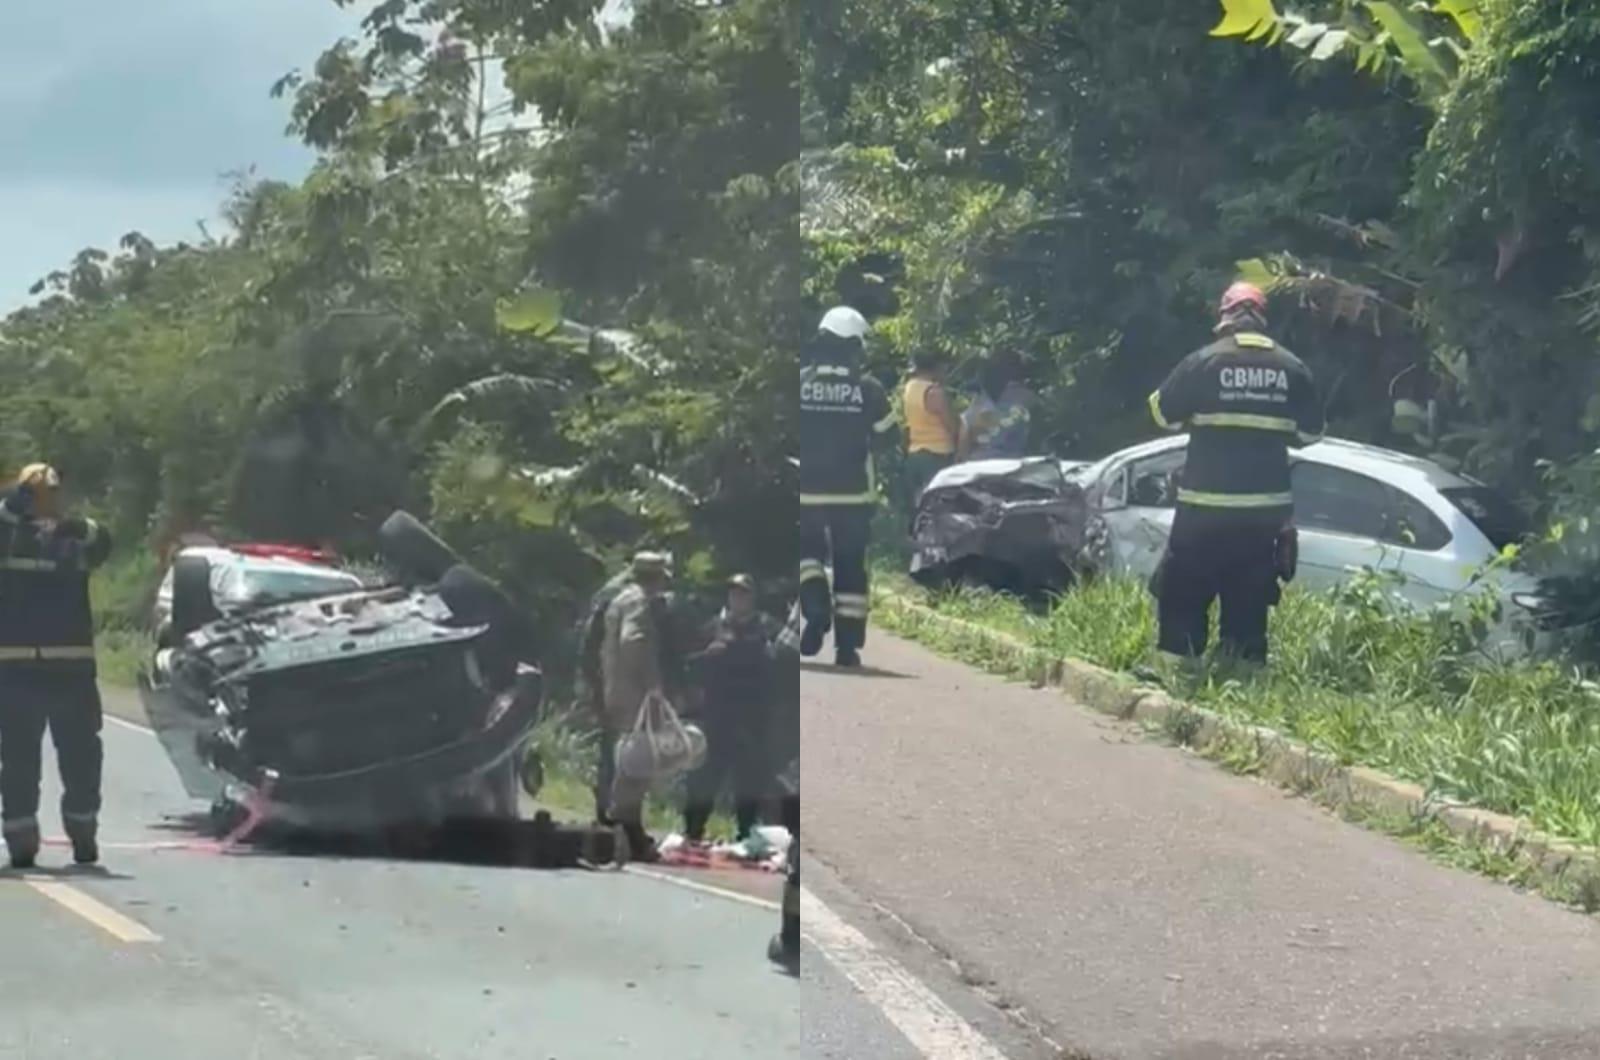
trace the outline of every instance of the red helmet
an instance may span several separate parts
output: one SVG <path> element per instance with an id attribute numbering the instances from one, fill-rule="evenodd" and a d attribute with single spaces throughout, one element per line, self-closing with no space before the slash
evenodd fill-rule
<path id="1" fill-rule="evenodd" d="M 1222 296 L 1219 306 L 1219 314 L 1226 315 L 1234 310 L 1246 305 L 1251 306 L 1264 315 L 1267 309 L 1267 299 L 1262 290 L 1256 285 L 1245 282 L 1236 282 L 1229 286 Z"/>

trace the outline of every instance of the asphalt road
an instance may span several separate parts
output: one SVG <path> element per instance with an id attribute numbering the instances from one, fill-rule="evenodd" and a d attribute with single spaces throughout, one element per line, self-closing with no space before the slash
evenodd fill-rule
<path id="1" fill-rule="evenodd" d="M 186 836 L 170 820 L 192 810 L 155 738 L 108 721 L 104 871 L 61 870 L 68 851 L 49 847 L 32 875 L 0 874 L 0 1058 L 99 1060 L 212 1060 L 217 1057 L 527 1060 L 588 1060 L 641 1055 L 717 1060 L 812 1055 L 802 1038 L 803 999 L 814 990 L 848 1013 L 859 1034 L 884 1033 L 876 1013 L 813 954 L 802 984 L 769 969 L 763 952 L 778 915 L 768 907 L 623 873 L 549 872 L 382 860 L 152 849 Z M 52 778 L 43 820 L 56 835 Z"/>
<path id="2" fill-rule="evenodd" d="M 1600 1056 L 1600 924 L 1539 898 L 1433 862 L 1388 838 L 1339 821 L 1316 806 L 1147 739 L 1048 692 L 1006 684 L 874 631 L 860 675 L 808 664 L 802 676 L 806 850 L 836 873 L 838 893 L 879 913 L 872 935 L 1013 1059 L 1056 1054 L 1102 1058 L 1559 1058 Z"/>

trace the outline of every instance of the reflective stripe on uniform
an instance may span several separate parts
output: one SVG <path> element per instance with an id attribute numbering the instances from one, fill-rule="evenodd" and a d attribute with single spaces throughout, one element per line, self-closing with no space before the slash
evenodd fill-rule
<path id="1" fill-rule="evenodd" d="M 1159 390 L 1151 393 L 1148 400 L 1151 415 L 1158 426 L 1163 429 L 1171 430 L 1175 427 L 1165 418 L 1160 405 L 1160 395 Z"/>
<path id="2" fill-rule="evenodd" d="M 811 580 L 826 580 L 826 569 L 824 563 L 816 559 L 801 559 L 799 566 L 799 579 L 802 583 Z"/>
<path id="3" fill-rule="evenodd" d="M 57 564 L 54 560 L 18 557 L 5 557 L 0 559 L 0 569 L 27 571 L 53 571 L 57 569 Z"/>
<path id="4" fill-rule="evenodd" d="M 62 816 L 64 820 L 85 823 L 92 823 L 97 821 L 98 813 L 94 811 L 84 812 L 73 812 L 63 811 Z"/>
<path id="5" fill-rule="evenodd" d="M 867 594 L 847 593 L 835 593 L 834 608 L 836 617 L 847 618 L 866 618 L 869 610 L 869 600 Z"/>
<path id="6" fill-rule="evenodd" d="M 1220 412 L 1222 413 L 1198 413 L 1191 417 L 1190 424 L 1194 426 L 1231 427 L 1293 433 L 1298 429 L 1295 420 L 1288 418 L 1246 413 Z"/>
<path id="7" fill-rule="evenodd" d="M 71 660 L 94 659 L 96 650 L 91 646 L 0 646 L 0 661 Z"/>
<path id="8" fill-rule="evenodd" d="M 893 411 L 873 425 L 873 429 L 875 433 L 884 433 L 894 428 L 897 424 L 897 417 Z"/>
<path id="9" fill-rule="evenodd" d="M 1191 490 L 1180 488 L 1178 492 L 1178 502 L 1200 507 L 1233 508 L 1258 508 L 1291 506 L 1293 502 L 1292 493 L 1231 494 Z"/>
<path id="10" fill-rule="evenodd" d="M 875 494 L 870 492 L 852 494 L 809 494 L 803 493 L 799 495 L 799 503 L 803 506 L 824 506 L 837 505 L 841 506 L 868 505 L 875 503 L 876 499 Z"/>
<path id="11" fill-rule="evenodd" d="M 3 822 L 3 832 L 10 833 L 27 830 L 35 830 L 39 827 L 37 816 L 27 816 L 12 819 L 8 819 Z"/>
<path id="12" fill-rule="evenodd" d="M 1242 347 L 1262 349 L 1271 349 L 1276 347 L 1272 339 L 1262 334 L 1249 332 L 1242 332 L 1234 335 L 1234 340 L 1236 344 Z"/>

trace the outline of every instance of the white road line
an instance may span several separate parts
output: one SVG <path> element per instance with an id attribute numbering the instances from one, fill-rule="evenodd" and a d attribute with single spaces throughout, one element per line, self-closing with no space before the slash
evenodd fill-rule
<path id="1" fill-rule="evenodd" d="M 744 903 L 773 912 L 781 912 L 781 905 L 775 902 L 667 873 L 627 864 L 622 870 L 627 874 L 730 900 Z"/>
<path id="2" fill-rule="evenodd" d="M 146 726 L 130 721 L 109 713 L 103 715 L 105 720 L 125 728 L 148 735 L 155 735 L 154 730 Z"/>
<path id="3" fill-rule="evenodd" d="M 160 941 L 160 937 L 143 925 L 102 903 L 80 890 L 58 880 L 23 877 L 31 888 L 115 938 L 124 943 L 154 943 Z"/>
<path id="4" fill-rule="evenodd" d="M 801 889 L 801 913 L 804 936 L 929 1060 L 1006 1060 L 1004 1054 L 904 968 L 878 950 L 863 934 L 840 918 L 809 890 Z"/>

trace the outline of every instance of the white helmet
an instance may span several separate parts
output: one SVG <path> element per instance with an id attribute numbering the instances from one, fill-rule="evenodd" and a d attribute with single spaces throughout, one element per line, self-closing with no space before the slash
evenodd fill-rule
<path id="1" fill-rule="evenodd" d="M 863 339 L 869 331 L 869 325 L 865 318 L 855 309 L 843 306 L 830 309 L 825 315 L 819 325 L 819 332 L 832 334 L 844 339 Z"/>

